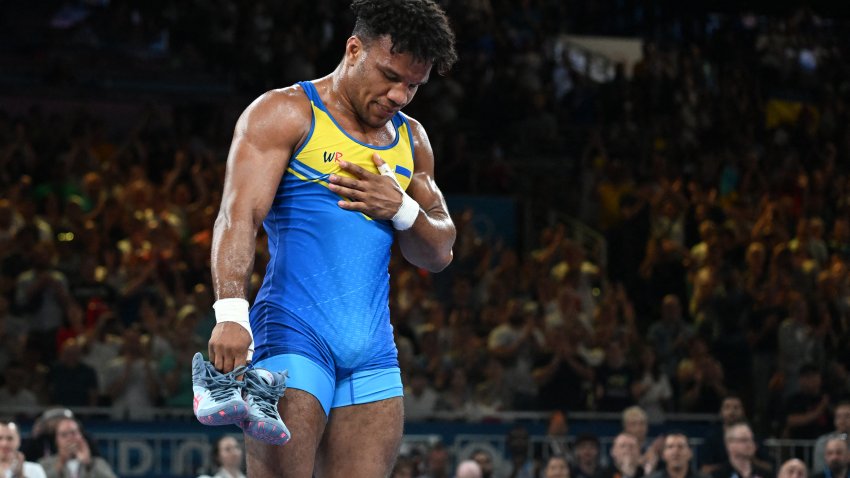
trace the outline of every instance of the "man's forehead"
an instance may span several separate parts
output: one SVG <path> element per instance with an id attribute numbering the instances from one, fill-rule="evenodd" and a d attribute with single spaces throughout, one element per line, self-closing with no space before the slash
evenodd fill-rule
<path id="1" fill-rule="evenodd" d="M 846 449 L 848 448 L 848 444 L 845 438 L 835 437 L 837 438 L 832 438 L 827 442 L 826 447 L 829 448 L 838 448 L 838 447 Z"/>
<path id="2" fill-rule="evenodd" d="M 415 83 L 421 83 L 428 80 L 433 63 L 429 61 L 425 61 L 417 58 L 410 52 L 401 52 L 392 50 L 393 43 L 391 39 L 387 34 L 371 41 L 369 47 L 372 53 L 377 52 L 376 60 L 379 65 L 386 68 L 390 68 L 399 75 L 404 75 L 408 81 Z"/>

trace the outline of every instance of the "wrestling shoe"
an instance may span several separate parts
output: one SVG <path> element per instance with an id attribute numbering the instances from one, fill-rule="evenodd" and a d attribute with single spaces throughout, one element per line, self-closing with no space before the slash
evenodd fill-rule
<path id="1" fill-rule="evenodd" d="M 192 362 L 192 376 L 194 397 L 193 408 L 196 417 L 202 424 L 214 426 L 232 424 L 238 424 L 248 418 L 248 407 L 242 396 L 244 382 L 236 380 L 236 377 L 245 373 L 247 367 L 241 366 L 226 374 L 220 372 L 209 362 L 204 359 L 202 353 L 196 353 Z"/>
<path id="2" fill-rule="evenodd" d="M 240 425 L 247 435 L 267 443 L 275 445 L 282 445 L 288 442 L 290 438 L 290 433 L 280 416 L 277 407 L 278 401 L 283 395 L 287 376 L 286 372 L 272 372 L 262 369 L 250 369 L 245 372 L 244 379 L 245 387 L 245 400 L 248 405 L 248 417 Z"/>

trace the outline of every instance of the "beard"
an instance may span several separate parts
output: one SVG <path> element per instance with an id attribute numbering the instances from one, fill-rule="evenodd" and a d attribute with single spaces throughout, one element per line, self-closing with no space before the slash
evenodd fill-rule
<path id="1" fill-rule="evenodd" d="M 828 469 L 829 469 L 831 473 L 833 478 L 842 478 L 846 476 L 847 472 L 847 464 L 839 462 L 834 462 L 826 464 Z"/>

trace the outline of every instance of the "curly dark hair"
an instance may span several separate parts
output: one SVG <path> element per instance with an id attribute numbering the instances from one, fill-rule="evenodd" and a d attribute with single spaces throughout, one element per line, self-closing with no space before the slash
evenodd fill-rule
<path id="1" fill-rule="evenodd" d="M 418 60 L 431 62 L 440 74 L 446 74 L 458 57 L 454 48 L 455 37 L 445 13 L 433 0 L 353 0 L 351 7 L 356 16 L 356 20 L 353 35 L 370 40 L 388 34 L 392 42 L 392 52 L 409 53 Z"/>

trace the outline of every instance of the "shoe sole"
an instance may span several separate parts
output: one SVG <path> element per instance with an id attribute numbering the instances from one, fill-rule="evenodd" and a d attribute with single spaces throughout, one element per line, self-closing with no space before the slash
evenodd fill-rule
<path id="1" fill-rule="evenodd" d="M 287 429 L 276 424 L 260 421 L 246 421 L 239 423 L 246 435 L 269 444 L 278 446 L 286 444 L 290 439 L 290 435 Z"/>
<path id="2" fill-rule="evenodd" d="M 235 424 L 239 424 L 245 420 L 248 415 L 247 405 L 242 401 L 236 401 L 236 403 L 226 404 L 211 410 L 205 410 L 201 413 L 198 412 L 196 404 L 195 415 L 199 422 L 205 425 L 212 426 L 217 426 Z"/>

